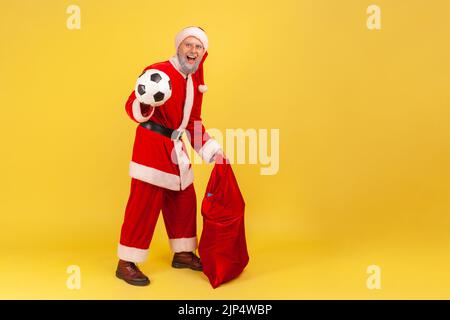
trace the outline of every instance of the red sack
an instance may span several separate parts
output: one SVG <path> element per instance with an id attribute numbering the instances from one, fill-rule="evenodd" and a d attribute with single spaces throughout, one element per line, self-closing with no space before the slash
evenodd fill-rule
<path id="1" fill-rule="evenodd" d="M 213 288 L 236 277 L 241 273 L 248 263 L 249 259 L 246 242 L 244 220 L 244 213 L 245 203 L 230 164 L 227 159 L 217 159 L 209 180 L 202 203 L 203 228 L 198 250 L 203 267 L 203 271 L 208 278 Z"/>

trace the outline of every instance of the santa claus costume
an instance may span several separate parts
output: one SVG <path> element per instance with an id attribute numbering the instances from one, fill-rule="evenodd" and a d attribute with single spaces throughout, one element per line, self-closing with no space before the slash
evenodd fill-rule
<path id="1" fill-rule="evenodd" d="M 153 64 L 143 70 L 156 69 L 168 74 L 173 88 L 171 98 L 161 106 L 154 108 L 139 102 L 133 90 L 126 103 L 126 111 L 130 118 L 138 123 L 129 171 L 131 178 L 131 189 L 125 212 L 118 249 L 119 259 L 136 263 L 145 261 L 148 255 L 150 244 L 159 214 L 161 209 L 171 249 L 174 253 L 181 252 L 195 251 L 198 246 L 196 224 L 196 195 L 193 183 L 194 177 L 191 163 L 181 136 L 184 131 L 194 150 L 208 163 L 212 162 L 216 153 L 221 150 L 221 146 L 205 132 L 201 117 L 202 98 L 206 89 L 203 76 L 203 64 L 207 54 L 208 40 L 204 31 L 196 27 L 190 27 L 182 30 L 177 36 L 175 42 L 176 49 L 185 38 L 193 36 L 202 42 L 205 52 L 197 70 L 191 74 L 183 73 L 177 54 L 167 61 Z M 176 131 L 169 137 L 154 131 L 148 126 L 149 120 L 153 123 Z"/>

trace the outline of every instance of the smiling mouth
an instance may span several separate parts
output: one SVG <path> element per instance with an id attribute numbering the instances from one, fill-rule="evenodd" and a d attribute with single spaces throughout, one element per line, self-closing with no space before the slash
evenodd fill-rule
<path id="1" fill-rule="evenodd" d="M 197 58 L 192 58 L 188 56 L 186 56 L 187 60 L 189 64 L 194 64 L 196 59 Z"/>

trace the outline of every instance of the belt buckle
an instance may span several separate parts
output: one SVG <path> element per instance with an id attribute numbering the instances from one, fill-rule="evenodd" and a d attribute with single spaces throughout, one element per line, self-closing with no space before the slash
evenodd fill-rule
<path id="1" fill-rule="evenodd" d="M 184 131 L 185 130 L 174 130 L 171 135 L 171 140 L 178 141 L 176 140 L 180 140 Z"/>

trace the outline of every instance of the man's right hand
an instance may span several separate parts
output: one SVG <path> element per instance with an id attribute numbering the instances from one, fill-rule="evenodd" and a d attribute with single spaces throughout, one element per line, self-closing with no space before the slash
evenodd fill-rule
<path id="1" fill-rule="evenodd" d="M 141 112 L 143 116 L 144 117 L 145 117 L 149 116 L 152 110 L 151 111 L 152 106 L 147 104 L 145 104 L 141 102 L 140 101 Z"/>

